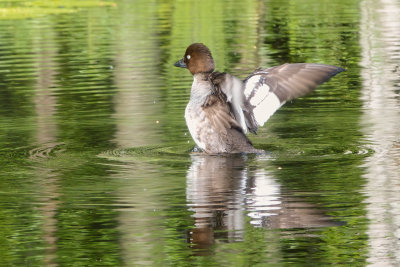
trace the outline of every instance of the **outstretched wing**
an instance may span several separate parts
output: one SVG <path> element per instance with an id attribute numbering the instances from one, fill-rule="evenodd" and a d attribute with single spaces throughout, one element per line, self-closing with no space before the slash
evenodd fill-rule
<path id="1" fill-rule="evenodd" d="M 262 126 L 285 102 L 304 95 L 314 90 L 320 84 L 328 80 L 335 75 L 345 70 L 339 67 L 329 65 L 308 63 L 297 63 L 295 64 L 286 64 L 266 69 L 261 69 L 257 70 L 244 80 L 244 97 L 243 110 L 246 124 L 249 130 L 256 134 L 258 126 Z"/>

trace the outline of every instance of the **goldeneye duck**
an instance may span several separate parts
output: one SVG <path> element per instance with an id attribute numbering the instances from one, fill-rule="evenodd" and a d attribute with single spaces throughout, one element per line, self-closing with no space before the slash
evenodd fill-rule
<path id="1" fill-rule="evenodd" d="M 304 95 L 312 91 L 320 84 L 327 81 L 335 75 L 343 71 L 343 68 L 324 64 L 306 63 L 285 64 L 265 69 L 257 69 L 243 81 L 232 75 L 214 71 L 214 61 L 210 51 L 203 43 L 194 43 L 187 48 L 183 58 L 174 64 L 177 67 L 187 68 L 193 76 L 193 83 L 191 89 L 190 99 L 185 111 L 185 119 L 192 138 L 200 149 L 207 153 L 261 153 L 265 151 L 255 148 L 245 134 L 249 132 L 256 134 L 258 127 L 263 125 L 285 102 Z"/>

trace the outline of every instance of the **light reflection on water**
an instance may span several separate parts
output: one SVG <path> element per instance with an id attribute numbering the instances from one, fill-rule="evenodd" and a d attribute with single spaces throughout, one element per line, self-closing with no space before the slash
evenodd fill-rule
<path id="1" fill-rule="evenodd" d="M 400 83 L 400 74 L 398 70 L 400 55 L 399 49 L 400 39 L 400 22 L 397 17 L 400 12 L 400 5 L 398 1 L 380 1 L 376 2 L 366 0 L 361 3 L 362 18 L 361 29 L 362 64 L 363 68 L 362 74 L 364 87 L 362 92 L 363 108 L 364 114 L 362 118 L 364 129 L 365 137 L 375 151 L 374 155 L 366 159 L 365 164 L 367 172 L 364 176 L 368 180 L 363 192 L 369 197 L 365 200 L 370 221 L 368 229 L 370 252 L 369 262 L 376 265 L 394 266 L 400 264 L 400 161 L 400 149 L 399 145 L 400 137 L 399 119 L 400 115 L 400 101 L 398 87 Z"/>
<path id="2" fill-rule="evenodd" d="M 82 8 L 71 14 L 0 20 L 0 215 L 1 266 L 76 265 L 157 265 L 161 266 L 214 265 L 299 264 L 384 264 L 394 266 L 400 264 L 399 179 L 400 167 L 399 96 L 399 4 L 395 1 L 273 1 L 213 1 L 199 3 L 195 1 L 135 1 L 118 1 L 111 7 Z M 302 61 L 335 64 L 348 69 L 309 96 L 289 103 L 252 139 L 256 145 L 270 151 L 268 155 L 210 156 L 188 152 L 194 147 L 183 118 L 192 77 L 186 72 L 173 67 L 172 63 L 179 59 L 187 45 L 195 41 L 203 41 L 211 47 L 219 70 L 227 70 L 241 77 L 259 66 Z"/>

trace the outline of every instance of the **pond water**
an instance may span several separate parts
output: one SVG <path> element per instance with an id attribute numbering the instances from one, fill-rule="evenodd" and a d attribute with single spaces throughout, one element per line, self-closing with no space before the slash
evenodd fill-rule
<path id="1" fill-rule="evenodd" d="M 248 0 L 82 1 L 1 1 L 0 9 L 0 266 L 299 266 L 330 265 L 359 266 L 400 266 L 400 2 L 396 0 L 300 0 Z M 183 117 L 192 81 L 189 71 L 172 67 L 192 42 L 204 42 L 213 52 L 218 71 L 227 71 L 243 79 L 255 69 L 290 62 L 315 62 L 341 66 L 347 70 L 321 86 L 311 95 L 292 101 L 279 110 L 257 134 L 249 137 L 257 147 L 268 151 L 265 155 L 227 155 L 213 156 L 190 152 L 194 146 Z"/>

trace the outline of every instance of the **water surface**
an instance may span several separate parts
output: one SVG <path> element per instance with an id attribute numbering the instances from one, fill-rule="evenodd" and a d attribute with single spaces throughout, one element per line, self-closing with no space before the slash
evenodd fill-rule
<path id="1" fill-rule="evenodd" d="M 0 217 L 0 266 L 280 266 L 295 265 L 396 266 L 400 264 L 400 131 L 398 125 L 400 117 L 400 60 L 400 4 L 397 0 L 305 1 L 246 0 L 239 2 L 225 0 L 201 1 L 0 1 Z M 258 134 L 249 137 L 257 147 L 268 151 L 261 155 L 207 155 L 191 152 L 194 146 L 183 117 L 192 80 L 189 71 L 172 67 L 191 42 L 204 42 L 212 50 L 218 70 L 227 71 L 243 79 L 256 68 L 292 62 L 314 62 L 341 66 L 347 70 L 320 87 L 313 94 L 288 103 L 271 118 Z"/>

